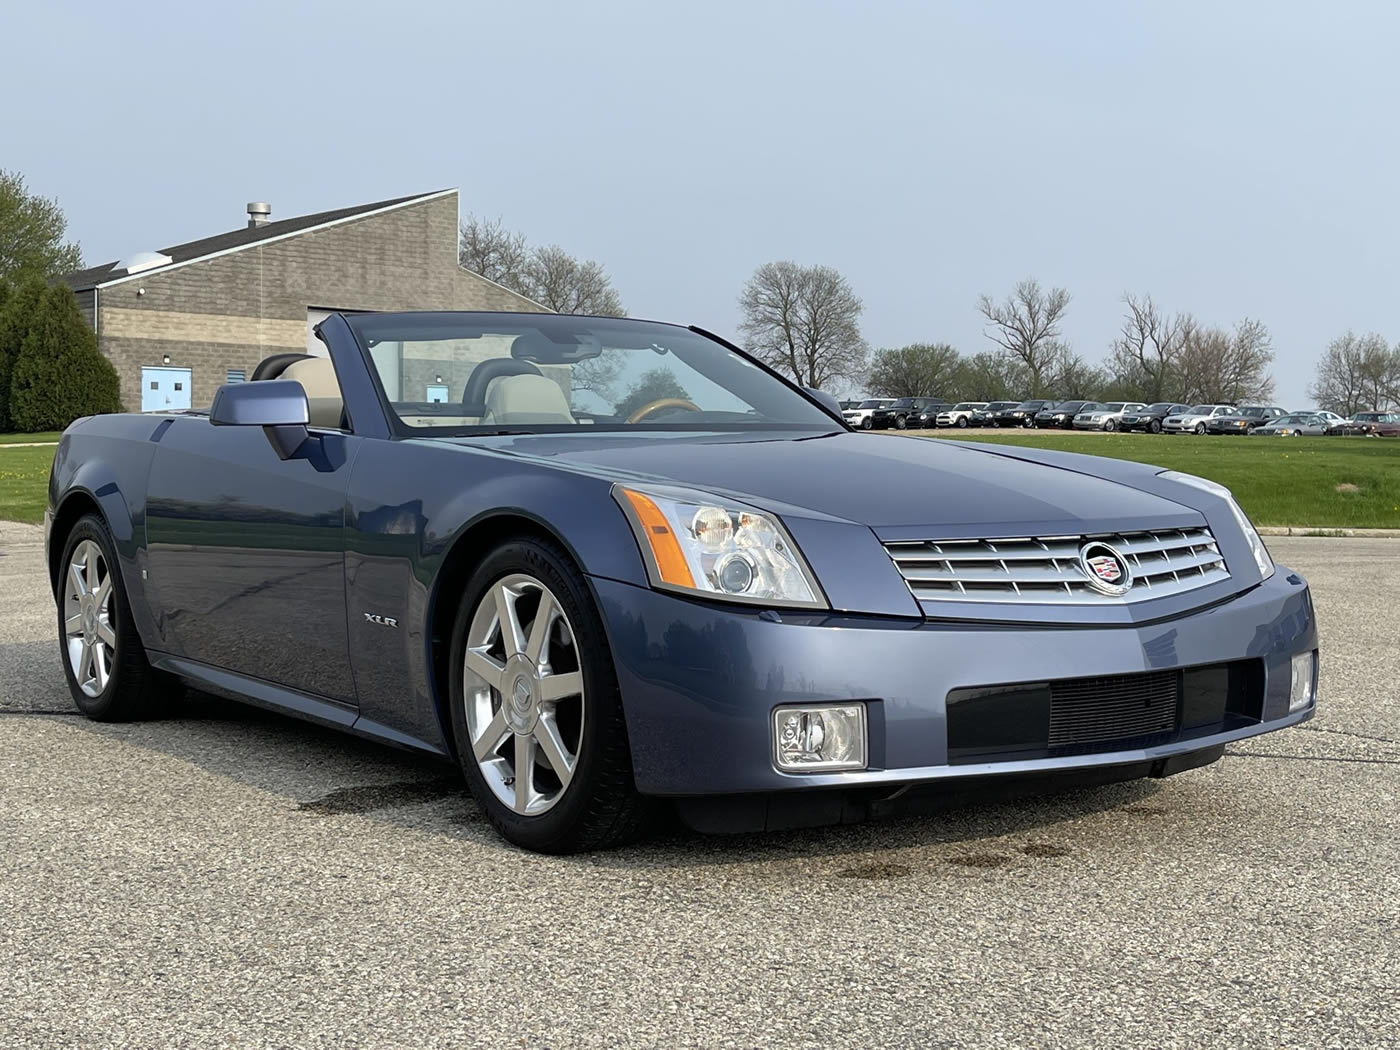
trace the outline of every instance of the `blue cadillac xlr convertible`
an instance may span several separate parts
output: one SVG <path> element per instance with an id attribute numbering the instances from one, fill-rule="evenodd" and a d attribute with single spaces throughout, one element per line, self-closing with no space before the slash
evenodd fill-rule
<path id="1" fill-rule="evenodd" d="M 1207 480 L 1133 463 L 1027 449 L 851 433 L 828 396 L 801 389 L 707 331 L 645 321 L 538 314 L 409 313 L 332 315 L 317 328 L 324 353 L 270 355 L 245 383 L 220 387 L 207 412 L 83 418 L 64 433 L 50 479 L 46 531 L 64 671 L 78 707 L 93 719 L 133 719 L 184 683 L 458 762 L 480 807 L 510 842 L 550 853 L 599 848 L 627 839 L 665 796 L 694 827 L 741 829 L 850 820 L 952 780 L 1072 770 L 1107 779 L 1167 775 L 1217 760 L 1228 742 L 1296 724 L 1313 715 L 1318 668 L 1316 619 L 1305 580 L 1276 564 L 1228 491 Z"/>

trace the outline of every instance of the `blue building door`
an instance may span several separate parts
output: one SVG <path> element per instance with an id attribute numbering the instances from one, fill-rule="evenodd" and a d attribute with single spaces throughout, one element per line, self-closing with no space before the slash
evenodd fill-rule
<path id="1" fill-rule="evenodd" d="M 187 368 L 155 367 L 143 367 L 141 381 L 141 412 L 177 411 L 189 409 L 191 405 L 192 370 Z"/>

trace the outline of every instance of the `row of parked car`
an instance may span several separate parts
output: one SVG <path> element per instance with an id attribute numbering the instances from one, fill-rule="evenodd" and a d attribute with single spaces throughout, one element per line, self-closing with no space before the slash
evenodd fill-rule
<path id="1" fill-rule="evenodd" d="M 1147 433 L 1248 434 L 1264 436 L 1316 436 L 1333 434 L 1400 437 L 1400 412 L 1359 412 L 1349 419 L 1329 411 L 1313 410 L 1291 413 L 1278 406 L 1214 404 L 1159 403 L 1031 400 L 951 403 L 934 398 L 911 397 L 842 402 L 843 416 L 850 425 L 862 429 L 1013 427 L 1142 432 Z"/>

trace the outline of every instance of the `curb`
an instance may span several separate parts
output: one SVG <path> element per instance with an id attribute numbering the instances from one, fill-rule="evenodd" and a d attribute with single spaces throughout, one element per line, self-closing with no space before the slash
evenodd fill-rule
<path id="1" fill-rule="evenodd" d="M 51 442 L 23 442 L 0 444 L 0 452 L 7 448 L 56 447 L 60 442 L 53 441 Z"/>
<path id="2" fill-rule="evenodd" d="M 1271 537 L 1351 538 L 1391 538 L 1400 539 L 1400 529 L 1374 528 L 1351 528 L 1291 526 L 1259 526 L 1256 531 L 1262 536 Z"/>

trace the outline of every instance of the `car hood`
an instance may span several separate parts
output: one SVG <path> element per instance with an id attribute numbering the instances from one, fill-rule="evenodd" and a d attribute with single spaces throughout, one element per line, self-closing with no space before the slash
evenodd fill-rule
<path id="1" fill-rule="evenodd" d="M 1072 467 L 1033 462 L 1035 451 L 845 432 L 803 436 L 788 434 L 698 434 L 649 432 L 635 435 L 574 433 L 447 439 L 624 482 L 679 485 L 723 494 L 788 515 L 823 517 L 867 525 L 889 540 L 908 533 L 946 537 L 1072 534 L 1197 526 L 1205 520 L 1200 512 L 1170 498 L 1103 476 L 1098 469 L 1149 479 L 1156 469 L 1079 456 Z"/>

